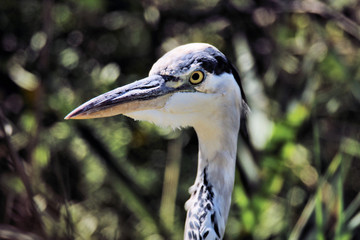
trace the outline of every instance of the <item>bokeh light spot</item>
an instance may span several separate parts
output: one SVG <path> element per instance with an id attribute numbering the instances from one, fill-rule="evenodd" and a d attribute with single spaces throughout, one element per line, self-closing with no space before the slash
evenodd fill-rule
<path id="1" fill-rule="evenodd" d="M 38 51 L 42 49 L 45 45 L 47 41 L 47 37 L 46 33 L 42 32 L 38 32 L 34 34 L 31 39 L 31 48 L 36 51 Z"/>
<path id="2" fill-rule="evenodd" d="M 74 49 L 68 48 L 64 50 L 60 53 L 60 61 L 62 65 L 66 68 L 70 69 L 74 69 L 78 64 L 79 60 L 79 57 L 77 53 Z"/>
<path id="3" fill-rule="evenodd" d="M 8 69 L 10 77 L 18 86 L 26 90 L 30 91 L 34 91 L 39 85 L 39 80 L 36 75 L 26 70 L 21 66 L 18 64 L 12 64 L 14 65 L 10 65 L 9 69 Z"/>
<path id="4" fill-rule="evenodd" d="M 110 63 L 103 67 L 100 73 L 100 80 L 101 84 L 110 84 L 114 82 L 120 75 L 120 70 L 119 66 L 115 63 Z"/>
<path id="5" fill-rule="evenodd" d="M 144 13 L 144 17 L 146 21 L 150 24 L 156 24 L 159 20 L 160 16 L 160 12 L 159 11 L 156 7 L 152 6 L 151 6 L 147 8 L 146 8 Z"/>

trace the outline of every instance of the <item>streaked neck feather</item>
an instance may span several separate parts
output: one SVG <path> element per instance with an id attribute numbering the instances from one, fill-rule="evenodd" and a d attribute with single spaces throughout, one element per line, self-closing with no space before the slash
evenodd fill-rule
<path id="1" fill-rule="evenodd" d="M 199 156 L 197 176 L 194 184 L 189 190 L 191 196 L 185 205 L 187 212 L 187 219 L 185 224 L 184 239 L 222 239 L 225 231 L 225 227 L 229 211 L 234 181 L 237 141 L 239 126 L 239 118 L 238 114 L 231 113 L 236 116 L 228 118 L 228 121 L 223 120 L 221 125 L 211 127 L 202 125 L 200 126 L 194 126 L 199 138 Z M 214 129 L 210 132 L 208 129 Z"/>

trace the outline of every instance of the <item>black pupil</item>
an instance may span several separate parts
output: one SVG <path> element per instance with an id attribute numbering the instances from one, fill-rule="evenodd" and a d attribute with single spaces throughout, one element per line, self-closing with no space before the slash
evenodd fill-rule
<path id="1" fill-rule="evenodd" d="M 192 76 L 193 80 L 198 80 L 200 77 L 201 76 L 197 73 L 194 73 Z"/>

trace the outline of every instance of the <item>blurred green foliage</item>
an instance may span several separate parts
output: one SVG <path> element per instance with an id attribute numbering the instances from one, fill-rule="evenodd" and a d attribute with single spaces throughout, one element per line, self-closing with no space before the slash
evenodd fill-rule
<path id="1" fill-rule="evenodd" d="M 239 70 L 252 112 L 249 116 L 249 131 L 255 149 L 251 151 L 239 143 L 239 165 L 225 239 L 360 239 L 360 233 L 360 41 L 360 4 L 356 1 L 302 1 L 198 0 L 194 1 L 146 0 L 137 1 L 73 0 L 54 1 L 50 0 L 2 0 L 0 4 L 0 121 L 0 239 L 181 239 L 185 217 L 184 204 L 188 197 L 187 189 L 193 182 L 196 174 L 197 144 L 196 134 L 191 128 L 183 131 L 159 128 L 149 123 L 135 122 L 122 116 L 84 121 L 63 121 L 63 117 L 75 107 L 96 95 L 146 76 L 151 66 L 162 54 L 179 45 L 191 42 L 207 42 L 216 46 L 232 60 Z"/>

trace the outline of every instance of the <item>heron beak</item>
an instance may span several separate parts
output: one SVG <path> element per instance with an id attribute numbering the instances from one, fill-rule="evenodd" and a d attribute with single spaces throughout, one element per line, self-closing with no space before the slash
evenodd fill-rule
<path id="1" fill-rule="evenodd" d="M 171 86 L 175 85 L 168 83 L 179 82 L 180 80 L 176 78 L 170 79 L 165 79 L 165 77 L 158 75 L 153 75 L 143 79 L 105 93 L 86 102 L 68 114 L 64 119 L 87 119 L 108 117 L 120 114 L 125 114 L 138 111 L 153 109 L 158 109 L 164 107 L 168 98 L 175 92 L 184 89 L 181 85 L 175 88 Z"/>

